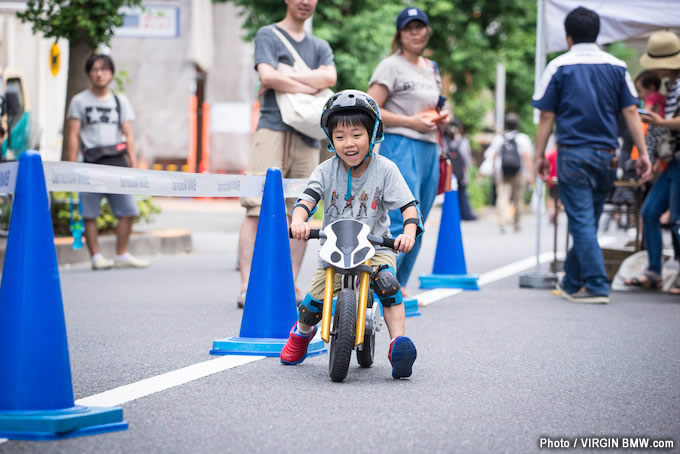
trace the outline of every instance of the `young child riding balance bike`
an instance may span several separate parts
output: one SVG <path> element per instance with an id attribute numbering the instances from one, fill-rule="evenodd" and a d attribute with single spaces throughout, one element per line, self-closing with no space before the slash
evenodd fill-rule
<path id="1" fill-rule="evenodd" d="M 404 233 L 395 238 L 394 247 L 399 252 L 408 253 L 423 230 L 422 221 L 415 199 L 396 165 L 388 159 L 372 153 L 374 146 L 383 140 L 383 123 L 377 103 L 366 93 L 356 90 L 345 90 L 333 95 L 326 103 L 321 118 L 321 126 L 329 140 L 328 150 L 336 153 L 336 157 L 320 164 L 313 172 L 307 186 L 294 207 L 290 228 L 292 237 L 308 241 L 310 233 L 308 221 L 320 199 L 324 202 L 323 228 L 340 219 L 355 219 L 369 226 L 373 235 L 390 237 L 388 211 L 400 209 L 404 220 Z M 384 319 L 391 338 L 388 357 L 392 366 L 392 377 L 397 378 L 410 377 L 416 356 L 415 344 L 405 335 L 405 312 L 399 284 L 395 276 L 396 253 L 387 247 L 377 247 L 371 263 L 374 272 L 371 278 L 374 289 L 387 290 L 378 292 L 383 308 Z M 306 358 L 309 343 L 316 333 L 323 303 L 325 272 L 321 267 L 315 273 L 308 293 L 299 306 L 298 321 L 291 329 L 288 340 L 281 352 L 281 363 L 288 365 L 299 364 Z M 334 284 L 335 293 L 341 287 L 341 278 L 338 274 Z M 341 196 L 345 203 L 341 210 L 336 204 Z"/>

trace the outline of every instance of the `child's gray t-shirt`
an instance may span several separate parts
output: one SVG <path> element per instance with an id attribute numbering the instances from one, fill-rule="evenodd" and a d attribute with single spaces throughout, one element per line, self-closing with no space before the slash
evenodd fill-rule
<path id="1" fill-rule="evenodd" d="M 119 122 L 115 99 L 112 93 L 103 98 L 99 98 L 89 89 L 74 96 L 70 104 L 67 117 L 81 121 L 80 137 L 83 148 L 88 148 L 113 145 L 120 143 L 122 134 L 119 126 Z M 117 94 L 120 104 L 120 123 L 124 123 L 135 119 L 134 113 L 127 97 L 121 94 Z"/>
<path id="2" fill-rule="evenodd" d="M 348 172 L 340 159 L 336 157 L 327 160 L 317 166 L 311 176 L 306 188 L 318 194 L 323 202 L 323 228 L 339 219 L 354 219 L 369 225 L 372 235 L 391 237 L 389 229 L 390 223 L 388 212 L 402 207 L 415 200 L 407 184 L 396 165 L 387 158 L 374 154 L 365 171 L 360 177 L 352 176 L 351 197 L 346 201 Z M 302 193 L 300 199 L 316 203 L 315 198 L 307 193 Z M 375 246 L 377 251 L 392 251 L 387 247 Z"/>
<path id="3" fill-rule="evenodd" d="M 442 86 L 441 78 L 432 61 L 427 60 L 427 68 L 419 68 L 411 63 L 398 53 L 395 53 L 382 60 L 378 65 L 370 79 L 369 86 L 377 83 L 385 86 L 390 93 L 383 106 L 385 110 L 399 115 L 412 116 L 437 107 Z M 397 134 L 414 139 L 436 143 L 436 131 L 421 133 L 411 128 L 399 126 L 385 126 L 384 133 Z"/>

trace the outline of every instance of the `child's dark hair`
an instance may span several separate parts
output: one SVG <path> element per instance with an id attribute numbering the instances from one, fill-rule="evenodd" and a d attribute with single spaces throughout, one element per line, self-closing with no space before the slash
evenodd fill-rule
<path id="1" fill-rule="evenodd" d="M 599 16 L 596 12 L 583 7 L 578 7 L 570 12 L 565 18 L 564 25 L 567 36 L 571 37 L 574 44 L 581 43 L 592 43 L 596 41 L 600 28 L 600 20 Z"/>
<path id="2" fill-rule="evenodd" d="M 373 132 L 375 121 L 365 112 L 358 110 L 346 109 L 330 116 L 328 123 L 329 134 L 331 138 L 334 130 L 338 125 L 363 125 L 370 136 Z"/>
<path id="3" fill-rule="evenodd" d="M 661 86 L 661 81 L 654 70 L 645 70 L 639 74 L 635 79 L 635 82 L 640 82 L 641 86 L 647 89 L 653 88 L 653 91 L 658 91 Z"/>
<path id="4" fill-rule="evenodd" d="M 85 71 L 88 75 L 96 62 L 100 60 L 103 62 L 103 66 L 108 69 L 115 74 L 115 67 L 112 59 L 109 55 L 101 54 L 93 54 L 87 59 L 85 67 Z"/>

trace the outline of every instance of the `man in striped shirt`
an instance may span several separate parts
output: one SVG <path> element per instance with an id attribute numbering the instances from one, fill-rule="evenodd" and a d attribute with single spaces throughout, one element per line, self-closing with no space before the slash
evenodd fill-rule
<path id="1" fill-rule="evenodd" d="M 627 71 L 626 64 L 600 49 L 595 43 L 600 27 L 599 16 L 593 11 L 580 7 L 569 12 L 564 23 L 569 51 L 549 63 L 533 97 L 532 105 L 541 111 L 536 140 L 537 174 L 547 180 L 550 168 L 544 156 L 547 141 L 555 121 L 558 147 L 558 182 L 560 197 L 565 207 L 573 240 L 564 265 L 565 276 L 558 285 L 562 296 L 571 302 L 586 303 L 608 303 L 610 290 L 602 253 L 597 240 L 598 223 L 606 197 L 611 190 L 615 176 L 614 154 L 617 147 L 617 114 L 621 112 L 640 154 L 637 164 L 638 176 L 646 178 L 650 171 L 650 165 L 637 108 L 637 92 Z"/>

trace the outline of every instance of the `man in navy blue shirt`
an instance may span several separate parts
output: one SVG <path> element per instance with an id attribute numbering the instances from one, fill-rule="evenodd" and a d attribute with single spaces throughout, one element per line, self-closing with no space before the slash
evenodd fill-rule
<path id="1" fill-rule="evenodd" d="M 600 27 L 599 16 L 593 11 L 580 7 L 569 12 L 564 23 L 569 51 L 548 63 L 531 105 L 541 111 L 536 142 L 536 166 L 538 175 L 547 180 L 549 173 L 549 165 L 544 156 L 546 145 L 555 121 L 558 150 L 558 181 L 559 193 L 567 214 L 573 241 L 564 265 L 565 276 L 558 285 L 562 296 L 571 302 L 588 303 L 608 303 L 610 290 L 608 277 L 605 272 L 603 256 L 597 240 L 598 223 L 606 197 L 611 190 L 615 177 L 615 150 L 617 146 L 617 116 L 620 111 L 640 153 L 637 163 L 637 173 L 642 178 L 647 178 L 651 168 L 637 108 L 638 102 L 636 90 L 623 62 L 601 50 L 595 43 Z"/>

